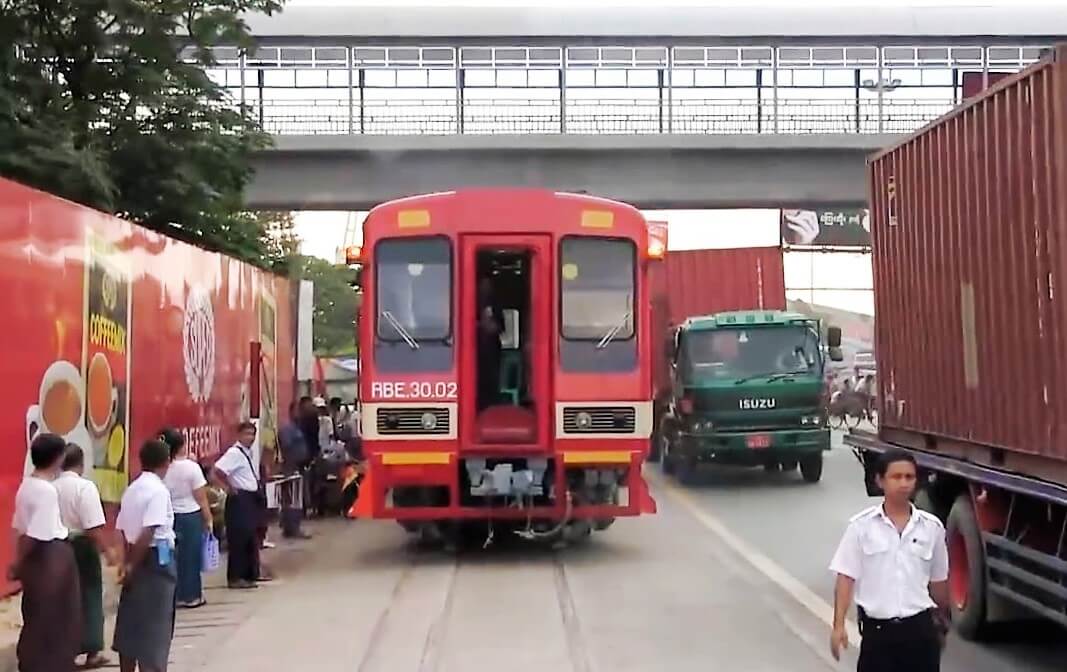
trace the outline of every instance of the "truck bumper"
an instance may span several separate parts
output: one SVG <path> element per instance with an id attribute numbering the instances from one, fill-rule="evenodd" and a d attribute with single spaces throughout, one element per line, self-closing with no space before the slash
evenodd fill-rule
<path id="1" fill-rule="evenodd" d="M 681 435 L 680 445 L 672 448 L 678 457 L 703 462 L 756 466 L 771 462 L 794 461 L 813 454 L 817 454 L 830 449 L 830 431 L 826 428 L 753 432 L 719 432 L 695 434 L 686 432 Z M 754 447 L 754 443 L 766 447 Z"/>

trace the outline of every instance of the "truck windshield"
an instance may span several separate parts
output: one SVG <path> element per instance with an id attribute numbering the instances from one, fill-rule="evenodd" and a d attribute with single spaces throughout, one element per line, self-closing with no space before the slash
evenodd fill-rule
<path id="1" fill-rule="evenodd" d="M 451 332 L 451 258 L 449 242 L 444 238 L 418 238 L 381 241 L 377 246 L 372 260 L 376 271 L 375 284 L 377 295 L 377 336 L 384 341 L 402 341 L 415 350 L 421 341 L 447 339 Z"/>
<path id="2" fill-rule="evenodd" d="M 634 337 L 634 264 L 636 249 L 632 242 L 618 239 L 567 237 L 562 242 L 560 271 L 562 312 L 561 329 L 564 339 L 597 341 L 603 347 L 612 341 L 628 340 Z"/>
<path id="3" fill-rule="evenodd" d="M 684 358 L 687 372 L 692 375 L 734 378 L 792 373 L 817 372 L 821 367 L 821 359 L 816 331 L 806 326 L 779 327 L 736 328 L 689 332 L 685 337 Z"/>

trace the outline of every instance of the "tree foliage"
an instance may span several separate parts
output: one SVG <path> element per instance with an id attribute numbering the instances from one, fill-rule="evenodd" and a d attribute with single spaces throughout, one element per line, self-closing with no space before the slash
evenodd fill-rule
<path id="1" fill-rule="evenodd" d="M 315 352 L 321 355 L 336 355 L 352 353 L 356 347 L 356 318 L 358 306 L 358 294 L 349 284 L 351 270 L 344 266 L 332 264 L 320 258 L 304 256 L 298 259 L 298 276 L 314 283 L 313 344 Z"/>
<path id="2" fill-rule="evenodd" d="M 281 10 L 281 0 L 0 0 L 0 174 L 159 230 L 177 228 L 203 243 L 257 264 L 270 258 L 269 241 L 258 215 L 244 212 L 243 190 L 251 178 L 250 154 L 268 144 L 269 138 L 204 70 L 215 64 L 210 48 L 221 44 L 249 48 L 252 40 L 239 14 L 252 11 L 270 13 Z"/>

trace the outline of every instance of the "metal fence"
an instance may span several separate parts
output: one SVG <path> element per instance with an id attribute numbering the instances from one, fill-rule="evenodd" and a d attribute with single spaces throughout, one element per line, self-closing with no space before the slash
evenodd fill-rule
<path id="1" fill-rule="evenodd" d="M 265 130 L 275 135 L 335 135 L 560 134 L 723 134 L 910 133 L 953 108 L 952 100 L 909 99 L 873 100 L 813 100 L 789 99 L 774 101 L 709 99 L 685 99 L 661 102 L 654 99 L 610 99 L 476 99 L 457 103 L 455 99 L 411 100 L 267 100 L 245 104 L 250 114 L 259 120 Z"/>

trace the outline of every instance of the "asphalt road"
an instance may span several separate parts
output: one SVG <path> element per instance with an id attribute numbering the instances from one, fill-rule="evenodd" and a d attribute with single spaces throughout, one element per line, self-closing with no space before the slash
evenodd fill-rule
<path id="1" fill-rule="evenodd" d="M 828 454 L 822 481 L 814 486 L 803 483 L 798 474 L 767 474 L 760 470 L 709 469 L 701 473 L 698 484 L 685 489 L 685 494 L 731 531 L 825 601 L 831 603 L 833 577 L 826 569 L 848 519 L 855 513 L 878 501 L 867 497 L 863 487 L 861 467 L 837 433 L 834 439 L 834 449 Z M 987 644 L 974 644 L 956 638 L 949 642 L 942 668 L 943 672 L 997 672 L 1006 669 L 1016 672 L 1059 672 L 1067 668 L 1067 632 L 1045 623 L 1037 622 L 1010 625 L 994 633 L 998 641 Z"/>
<path id="2" fill-rule="evenodd" d="M 832 578 L 825 567 L 848 517 L 871 503 L 863 492 L 858 463 L 840 446 L 829 455 L 822 483 L 808 486 L 796 475 L 767 475 L 761 470 L 710 470 L 697 486 L 682 487 L 648 467 L 659 514 L 624 520 L 582 544 L 559 551 L 499 536 L 488 549 L 473 547 L 456 555 L 418 548 L 396 524 L 386 521 L 329 521 L 312 523 L 315 540 L 283 544 L 274 554 L 281 579 L 254 591 L 231 592 L 211 581 L 208 607 L 179 614 L 170 672 L 275 672 L 308 669 L 325 672 L 629 672 L 730 670 L 736 672 L 842 672 L 855 669 L 855 648 L 836 664 L 827 653 Z M 1067 659 L 1067 638 L 1055 627 L 1029 626 L 1007 633 L 1008 640 L 990 646 L 951 640 L 942 669 L 946 672 L 1061 672 Z"/>

